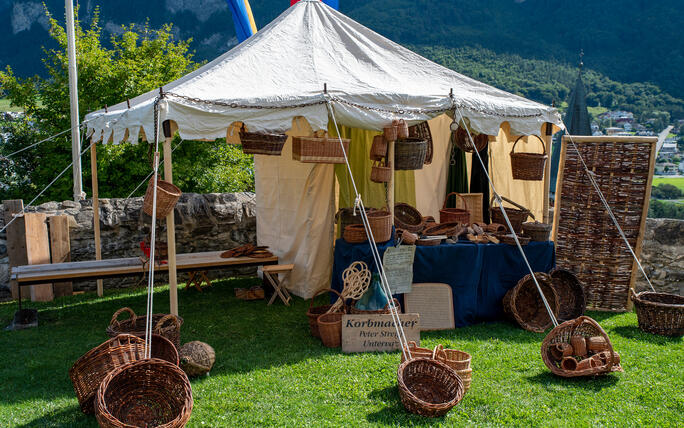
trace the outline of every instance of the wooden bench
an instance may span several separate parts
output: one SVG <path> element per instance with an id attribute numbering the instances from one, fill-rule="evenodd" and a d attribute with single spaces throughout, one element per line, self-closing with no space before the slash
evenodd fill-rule
<path id="1" fill-rule="evenodd" d="M 275 300 L 278 295 L 285 305 L 289 306 L 291 300 L 291 296 L 286 288 L 282 286 L 279 278 L 279 274 L 287 274 L 293 270 L 294 266 L 293 264 L 288 264 L 284 265 L 268 265 L 263 267 L 262 270 L 264 276 L 274 288 L 274 292 L 268 303 L 270 306 Z"/>

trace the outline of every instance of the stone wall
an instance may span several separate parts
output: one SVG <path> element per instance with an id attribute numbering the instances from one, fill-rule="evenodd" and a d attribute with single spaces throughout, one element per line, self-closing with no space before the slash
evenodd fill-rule
<path id="1" fill-rule="evenodd" d="M 256 243 L 256 208 L 255 195 L 250 193 L 201 194 L 184 193 L 175 209 L 177 252 L 182 253 L 228 249 L 246 243 Z M 150 217 L 142 212 L 142 197 L 127 199 L 100 199 L 102 259 L 142 256 L 139 243 L 150 233 Z M 50 215 L 66 214 L 70 217 L 70 237 L 72 261 L 94 260 L 95 248 L 94 241 L 92 200 L 78 202 L 69 201 L 45 203 L 35 208 L 29 208 L 26 212 L 41 212 Z M 8 257 L 6 251 L 6 232 L 1 232 L 0 237 L 0 288 L 7 289 L 9 278 Z M 139 278 L 105 279 L 105 288 L 130 286 L 139 282 Z M 218 274 L 226 276 L 254 275 L 255 267 L 213 273 L 214 278 Z M 74 290 L 95 290 L 96 281 L 74 282 Z M 166 241 L 165 221 L 160 221 L 157 226 L 157 239 Z M 4 224 L 4 211 L 0 204 L 0 229 Z M 164 283 L 168 280 L 160 274 L 158 283 Z M 179 274 L 179 281 L 184 281 L 184 274 Z"/>
<path id="2" fill-rule="evenodd" d="M 684 295 L 684 220 L 662 219 L 652 219 L 648 218 L 641 260 L 643 267 L 656 290 L 675 294 Z M 638 272 L 636 288 L 639 291 L 650 289 L 642 274 Z"/>

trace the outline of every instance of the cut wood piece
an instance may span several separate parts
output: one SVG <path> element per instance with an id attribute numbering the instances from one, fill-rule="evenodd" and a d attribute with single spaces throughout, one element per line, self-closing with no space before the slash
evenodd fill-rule
<path id="1" fill-rule="evenodd" d="M 62 263 L 71 261 L 69 227 L 68 216 L 63 215 L 53 216 L 48 218 L 51 256 L 51 260 L 52 264 Z M 54 296 L 57 297 L 72 295 L 73 289 L 72 281 L 55 282 L 53 288 Z"/>
<path id="2" fill-rule="evenodd" d="M 26 237 L 26 253 L 29 264 L 41 264 L 50 263 L 50 250 L 48 233 L 46 219 L 46 215 L 42 213 L 25 213 L 23 217 Z M 54 296 L 51 282 L 45 284 L 38 284 L 31 286 L 30 296 L 32 301 L 52 301 Z"/>
<path id="3" fill-rule="evenodd" d="M 436 330 L 451 329 L 455 328 L 452 292 L 451 288 L 448 284 L 440 283 L 413 283 L 411 292 L 404 295 L 405 312 L 410 313 L 418 313 L 420 316 L 420 326 L 421 330 Z"/>
<path id="4" fill-rule="evenodd" d="M 23 219 L 19 219 L 12 221 L 15 215 L 23 211 L 23 200 L 3 200 L 4 212 L 4 221 L 7 226 L 6 230 L 7 242 L 7 250 L 9 258 L 9 265 L 10 269 L 28 264 L 28 260 L 26 252 L 25 239 L 25 231 Z M 17 281 L 10 279 L 10 285 L 11 293 L 13 299 L 18 299 L 18 290 Z"/>

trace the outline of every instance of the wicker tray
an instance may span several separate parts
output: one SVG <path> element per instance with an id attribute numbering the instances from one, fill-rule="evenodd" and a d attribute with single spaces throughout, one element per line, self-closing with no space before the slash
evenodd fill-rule
<path id="1" fill-rule="evenodd" d="M 684 335 L 684 296 L 680 296 L 666 293 L 644 292 L 637 294 L 630 289 L 631 298 L 634 304 L 637 315 L 639 328 L 644 331 L 650 333 L 667 336 L 680 336 Z"/>
<path id="2" fill-rule="evenodd" d="M 508 291 L 502 301 L 504 312 L 522 328 L 529 331 L 539 333 L 543 332 L 553 324 L 548 314 L 532 277 L 529 273 L 519 281 L 516 286 Z M 548 275 L 544 273 L 535 273 L 538 282 L 543 291 L 547 301 L 556 316 L 559 312 L 560 302 Z"/>
<path id="3" fill-rule="evenodd" d="M 419 233 L 424 229 L 425 225 L 421 214 L 417 209 L 406 203 L 396 203 L 394 209 L 394 220 L 396 227 L 413 233 Z"/>

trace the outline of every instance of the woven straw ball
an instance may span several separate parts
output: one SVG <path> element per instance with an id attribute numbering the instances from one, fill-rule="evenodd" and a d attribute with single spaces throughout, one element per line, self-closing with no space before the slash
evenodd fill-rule
<path id="1" fill-rule="evenodd" d="M 215 352 L 213 348 L 206 343 L 199 341 L 193 341 L 187 343 L 182 346 L 179 352 L 180 361 L 180 365 L 187 375 L 191 377 L 195 377 L 209 373 L 215 362 Z"/>

